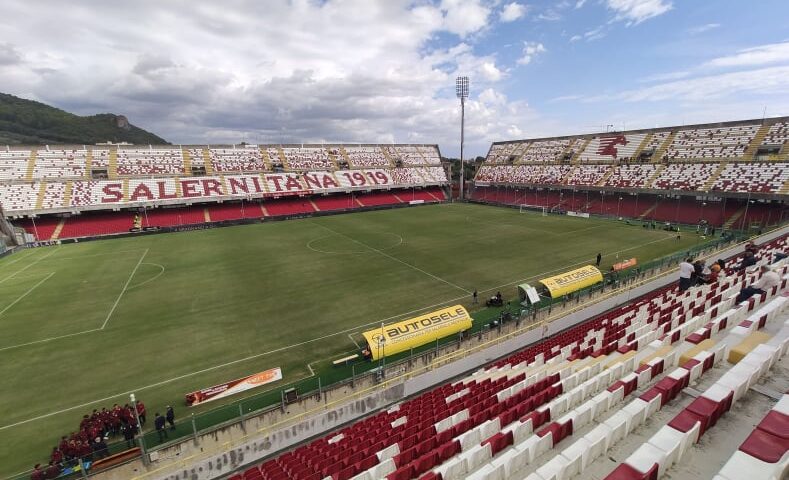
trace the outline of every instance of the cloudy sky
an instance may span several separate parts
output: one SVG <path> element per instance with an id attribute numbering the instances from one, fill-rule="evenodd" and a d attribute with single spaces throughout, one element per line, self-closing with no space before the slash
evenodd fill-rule
<path id="1" fill-rule="evenodd" d="M 405 142 L 438 143 L 446 156 L 459 155 L 459 105 L 454 96 L 454 78 L 459 74 L 471 76 L 472 94 L 467 106 L 467 153 L 484 156 L 492 141 L 558 134 L 585 133 L 608 128 L 635 128 L 760 117 L 789 115 L 789 5 L 786 0 L 565 0 L 561 1 L 491 0 L 291 0 L 224 0 L 220 1 L 154 0 L 115 1 L 97 0 L 2 0 L 0 14 L 0 91 L 45 102 L 78 114 L 110 112 L 128 115 L 130 121 L 175 143 Z"/>

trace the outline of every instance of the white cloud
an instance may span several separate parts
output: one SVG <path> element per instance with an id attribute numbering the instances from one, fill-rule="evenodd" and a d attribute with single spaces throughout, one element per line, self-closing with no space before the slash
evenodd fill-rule
<path id="1" fill-rule="evenodd" d="M 673 8 L 673 4 L 671 0 L 606 0 L 606 5 L 617 14 L 614 20 L 621 20 L 626 21 L 628 25 L 636 25 L 646 20 L 663 14 L 669 11 Z"/>
<path id="2" fill-rule="evenodd" d="M 575 7 L 575 9 L 579 9 L 583 7 L 587 0 L 577 0 Z"/>
<path id="3" fill-rule="evenodd" d="M 639 80 L 641 82 L 661 82 L 681 79 L 687 77 L 691 75 L 691 71 L 676 71 L 674 72 L 670 72 L 658 74 L 650 75 Z"/>
<path id="4" fill-rule="evenodd" d="M 737 67 L 763 65 L 775 63 L 789 62 L 789 41 L 780 43 L 770 44 L 740 50 L 734 55 L 719 57 L 705 63 L 704 65 L 710 67 Z"/>
<path id="5" fill-rule="evenodd" d="M 79 114 L 110 112 L 127 115 L 133 123 L 176 143 L 320 141 L 392 142 L 423 141 L 446 143 L 445 153 L 456 156 L 456 118 L 460 113 L 452 91 L 456 74 L 470 75 L 473 94 L 467 105 L 467 143 L 470 153 L 484 153 L 492 140 L 504 136 L 512 125 L 537 124 L 535 113 L 522 101 L 505 102 L 495 85 L 509 74 L 494 55 L 480 55 L 461 38 L 479 33 L 489 26 L 493 2 L 446 0 L 436 4 L 398 0 L 383 2 L 326 2 L 271 0 L 263 4 L 250 0 L 227 0 L 221 4 L 147 0 L 119 4 L 90 0 L 90 5 L 65 10 L 57 0 L 7 0 L 0 4 L 0 17 L 18 19 L 0 24 L 0 72 L 4 92 L 39 100 Z M 449 34 L 449 46 L 436 50 L 433 40 L 439 34 Z M 93 22 L 82 28 L 88 10 Z"/>
<path id="6" fill-rule="evenodd" d="M 606 26 L 602 25 L 596 28 L 586 32 L 583 35 L 586 41 L 592 41 L 597 40 L 603 38 L 607 35 Z"/>
<path id="7" fill-rule="evenodd" d="M 500 13 L 500 20 L 503 22 L 512 22 L 517 20 L 521 18 L 526 14 L 527 8 L 523 5 L 516 2 L 513 2 L 506 5 L 505 6 Z"/>
<path id="8" fill-rule="evenodd" d="M 542 43 L 529 41 L 525 41 L 523 50 L 521 58 L 518 59 L 517 63 L 523 65 L 527 65 L 538 55 L 546 52 L 547 50 Z"/>
<path id="9" fill-rule="evenodd" d="M 576 42 L 582 39 L 583 37 L 580 35 L 573 35 L 572 38 L 571 36 L 569 40 L 572 44 L 572 42 Z"/>
<path id="10" fill-rule="evenodd" d="M 721 25 L 718 23 L 706 23 L 708 24 L 701 25 L 694 27 L 688 29 L 688 33 L 693 34 L 693 35 L 703 33 L 720 27 Z"/>
<path id="11" fill-rule="evenodd" d="M 441 5 L 441 9 L 444 13 L 444 26 L 447 31 L 454 33 L 462 37 L 480 30 L 488 24 L 488 18 L 491 12 L 490 8 L 484 5 L 478 0 L 442 0 Z"/>
<path id="12" fill-rule="evenodd" d="M 548 8 L 548 9 L 542 12 L 535 17 L 536 20 L 553 22 L 554 21 L 558 21 L 562 19 L 562 15 L 556 10 L 552 8 Z"/>

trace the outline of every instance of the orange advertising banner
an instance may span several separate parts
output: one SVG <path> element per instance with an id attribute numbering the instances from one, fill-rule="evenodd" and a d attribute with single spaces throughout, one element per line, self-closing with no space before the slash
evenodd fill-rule
<path id="1" fill-rule="evenodd" d="M 187 394 L 185 403 L 189 406 L 194 406 L 206 402 L 222 398 L 273 382 L 282 379 L 282 374 L 281 369 L 277 367 L 245 377 L 211 387 Z"/>
<path id="2" fill-rule="evenodd" d="M 637 265 L 637 259 L 634 257 L 629 259 L 622 262 L 616 263 L 612 266 L 614 271 L 618 271 L 626 269 Z"/>

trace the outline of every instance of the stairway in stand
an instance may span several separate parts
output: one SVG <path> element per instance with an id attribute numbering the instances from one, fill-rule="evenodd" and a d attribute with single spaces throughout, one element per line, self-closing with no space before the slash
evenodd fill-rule
<path id="1" fill-rule="evenodd" d="M 717 180 L 718 179 L 728 163 L 728 162 L 723 161 L 713 173 L 710 177 L 701 188 L 702 191 L 709 192 L 712 187 Z"/>
<path id="2" fill-rule="evenodd" d="M 33 180 L 35 166 L 37 155 L 37 151 L 34 147 L 31 151 L 28 161 L 26 171 L 25 180 L 28 182 L 32 182 Z"/>
<path id="3" fill-rule="evenodd" d="M 651 159 L 651 163 L 656 163 L 661 162 L 662 158 L 666 151 L 673 141 L 677 131 L 672 131 L 665 140 L 654 153 Z"/>
<path id="4" fill-rule="evenodd" d="M 642 220 L 654 211 L 658 206 L 658 202 L 656 202 L 640 215 L 639 214 L 638 220 Z"/>
<path id="5" fill-rule="evenodd" d="M 577 164 L 581 161 L 580 160 L 582 154 L 586 149 L 592 139 L 591 138 L 587 138 L 582 144 L 580 149 L 576 150 L 575 153 L 571 159 L 570 163 L 573 164 Z"/>
<path id="6" fill-rule="evenodd" d="M 746 161 L 753 160 L 757 152 L 759 147 L 769 131 L 771 125 L 762 125 L 757 132 L 753 138 L 744 152 L 743 156 Z"/>
<path id="7" fill-rule="evenodd" d="M 65 224 L 66 220 L 65 216 L 64 218 L 61 218 L 53 233 L 50 238 L 50 240 L 57 240 Z"/>
<path id="8" fill-rule="evenodd" d="M 747 207 L 748 206 L 743 206 L 731 215 L 726 221 L 723 225 L 723 230 L 727 230 L 731 228 L 731 227 L 744 213 Z"/>
<path id="9" fill-rule="evenodd" d="M 657 168 L 653 174 L 645 183 L 643 187 L 644 188 L 651 188 L 656 179 L 657 179 L 666 167 L 666 164 L 662 164 L 657 167 Z"/>
<path id="10" fill-rule="evenodd" d="M 191 156 L 188 150 L 182 147 L 182 155 L 184 168 L 183 169 L 183 174 L 187 176 L 192 176 L 192 161 Z"/>
<path id="11" fill-rule="evenodd" d="M 598 186 L 604 186 L 608 180 L 613 174 L 615 170 L 617 167 L 616 165 L 612 165 L 606 172 L 603 176 L 595 185 Z"/>
<path id="12" fill-rule="evenodd" d="M 206 175 L 213 175 L 213 166 L 210 158 L 210 154 L 209 149 L 205 148 L 203 149 L 202 150 L 202 156 Z"/>
<path id="13" fill-rule="evenodd" d="M 633 152 L 632 158 L 637 160 L 639 157 L 644 148 L 648 145 L 651 140 L 653 136 L 653 134 L 652 133 L 648 133 L 644 138 L 634 153 Z"/>

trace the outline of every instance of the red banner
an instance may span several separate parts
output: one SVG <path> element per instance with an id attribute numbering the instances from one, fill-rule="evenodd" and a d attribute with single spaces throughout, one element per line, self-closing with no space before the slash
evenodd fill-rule
<path id="1" fill-rule="evenodd" d="M 242 378 L 187 394 L 186 397 L 186 405 L 191 406 L 222 398 L 276 381 L 282 379 L 281 369 L 277 367 Z"/>
<path id="2" fill-rule="evenodd" d="M 612 267 L 614 271 L 618 271 L 626 269 L 637 265 L 637 260 L 635 257 L 625 261 L 617 263 L 615 263 Z"/>

